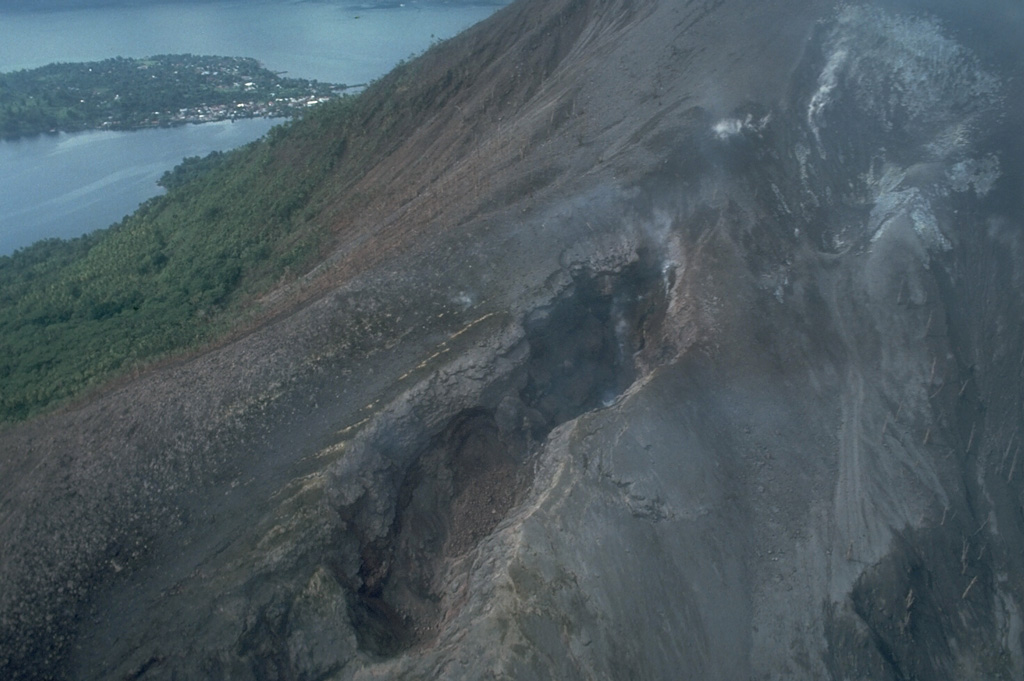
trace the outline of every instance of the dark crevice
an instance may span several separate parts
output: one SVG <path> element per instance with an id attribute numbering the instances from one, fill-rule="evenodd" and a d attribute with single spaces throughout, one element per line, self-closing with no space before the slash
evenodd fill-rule
<path id="1" fill-rule="evenodd" d="M 386 658 L 433 638 L 446 617 L 457 607 L 459 592 L 451 587 L 454 562 L 491 534 L 524 495 L 532 481 L 531 456 L 554 428 L 589 411 L 609 405 L 637 378 L 634 358 L 644 347 L 644 339 L 660 321 L 665 305 L 664 281 L 660 268 L 641 263 L 613 272 L 574 271 L 572 287 L 550 305 L 534 311 L 523 320 L 528 358 L 509 379 L 497 402 L 457 413 L 426 444 L 404 475 L 398 491 L 395 523 L 387 538 L 363 545 L 361 570 L 350 600 L 350 613 L 362 651 Z"/>

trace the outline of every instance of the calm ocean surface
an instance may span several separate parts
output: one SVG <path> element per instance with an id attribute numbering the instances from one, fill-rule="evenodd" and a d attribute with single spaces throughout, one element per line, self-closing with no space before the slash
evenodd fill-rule
<path id="1" fill-rule="evenodd" d="M 114 56 L 141 57 L 172 52 L 255 57 L 270 69 L 301 77 L 346 84 L 364 83 L 384 74 L 400 60 L 422 51 L 435 40 L 446 38 L 483 19 L 508 2 L 483 0 L 478 4 L 410 0 L 387 7 L 359 6 L 353 3 L 270 0 L 242 2 L 228 0 L 198 4 L 170 3 L 139 7 L 113 7 L 58 11 L 14 12 L 0 10 L 0 71 L 30 68 L 53 62 L 94 61 Z M 140 202 L 161 192 L 155 180 L 183 158 L 238 146 L 264 135 L 274 121 L 250 120 L 134 132 L 91 132 L 40 137 L 0 143 L 0 256 L 45 237 L 72 237 L 111 224 L 134 210 Z"/>

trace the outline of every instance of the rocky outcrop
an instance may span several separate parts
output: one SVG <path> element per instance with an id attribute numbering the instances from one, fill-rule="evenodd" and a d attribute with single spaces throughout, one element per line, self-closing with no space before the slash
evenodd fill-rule
<path id="1" fill-rule="evenodd" d="M 339 235 L 337 254 L 306 281 L 318 297 L 247 336 L 189 362 L 152 372 L 80 408 L 3 433 L 0 665 L 8 677 L 331 679 L 401 678 L 1014 679 L 1024 674 L 1024 461 L 1020 455 L 1024 367 L 1020 110 L 1020 10 L 997 0 L 964 10 L 933 5 L 566 0 L 518 3 L 425 57 L 407 96 L 437 107 L 368 174 L 395 205 L 374 237 L 389 256 L 349 266 L 371 243 L 355 217 Z"/>

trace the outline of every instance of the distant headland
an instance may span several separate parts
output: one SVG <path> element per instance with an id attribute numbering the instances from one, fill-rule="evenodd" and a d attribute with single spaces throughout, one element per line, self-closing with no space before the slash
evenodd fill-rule
<path id="1" fill-rule="evenodd" d="M 99 129 L 127 130 L 258 117 L 291 117 L 311 106 L 339 96 L 352 86 L 323 83 L 319 81 L 284 77 L 263 67 L 257 60 L 248 58 L 176 54 L 137 59 L 118 57 L 96 62 L 58 63 L 28 70 L 0 73 L 0 137 L 10 139 L 41 134 Z"/>

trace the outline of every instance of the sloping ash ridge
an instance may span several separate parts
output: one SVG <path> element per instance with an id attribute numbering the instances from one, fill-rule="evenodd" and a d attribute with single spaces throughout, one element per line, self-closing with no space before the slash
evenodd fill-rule
<path id="1" fill-rule="evenodd" d="M 518 3 L 418 61 L 403 93 L 439 93 L 402 121 L 407 134 L 370 153 L 373 169 L 347 186 L 369 209 L 350 215 L 326 184 L 317 196 L 338 226 L 334 255 L 279 297 L 305 304 L 217 351 L 143 376 L 89 405 L 10 429 L 3 440 L 0 668 L 10 678 L 130 678 L 367 679 L 372 678 L 1015 679 L 1024 674 L 1024 474 L 1019 430 L 1024 408 L 1021 162 L 1020 9 L 994 0 L 967 14 L 944 3 L 779 3 L 568 0 Z"/>

